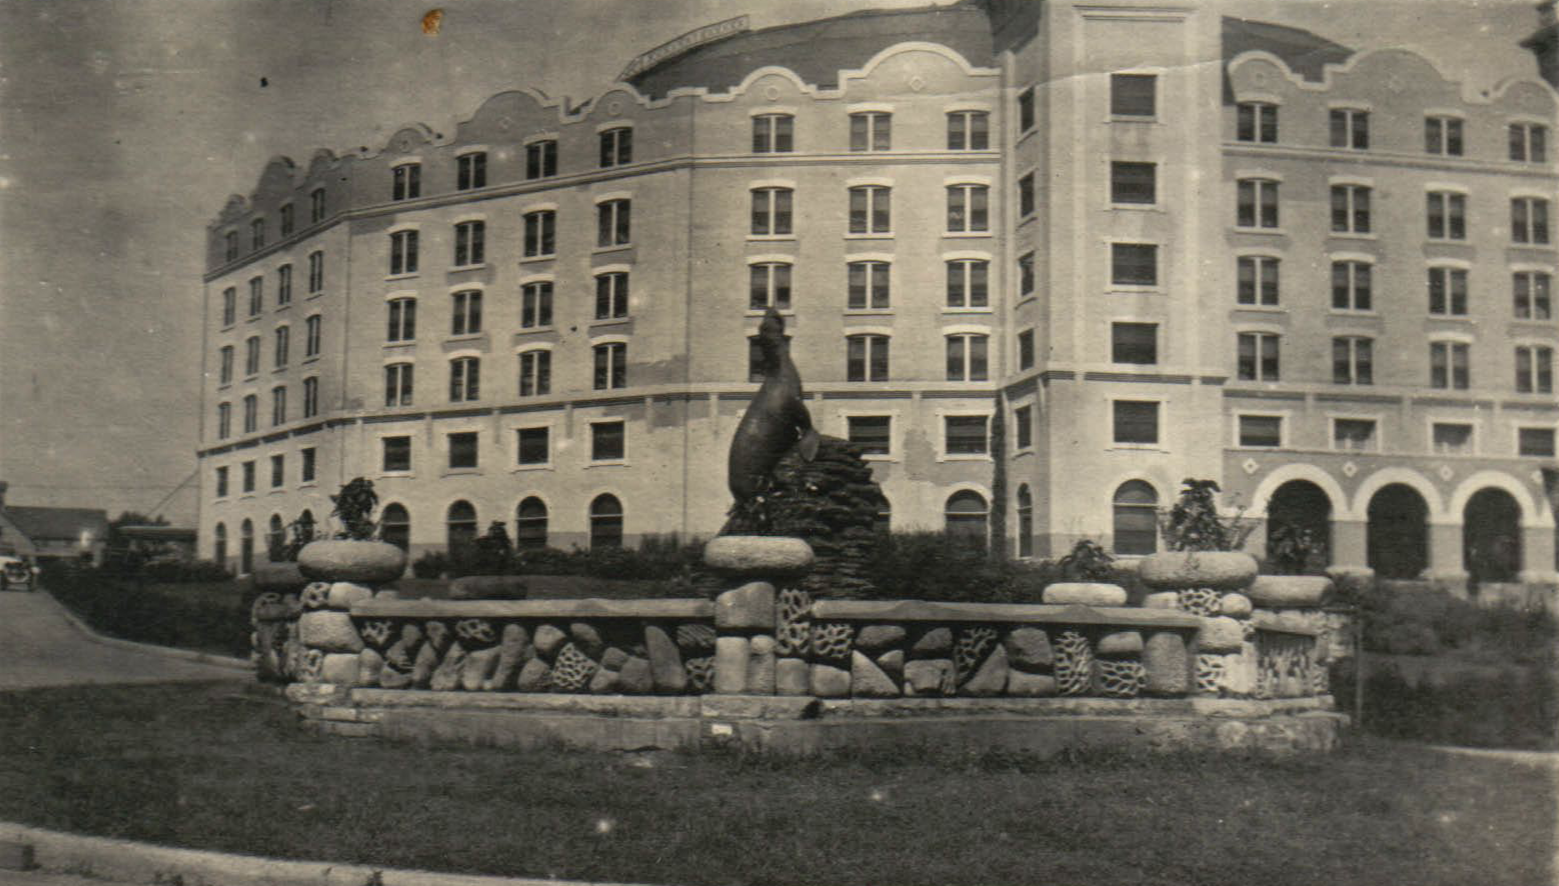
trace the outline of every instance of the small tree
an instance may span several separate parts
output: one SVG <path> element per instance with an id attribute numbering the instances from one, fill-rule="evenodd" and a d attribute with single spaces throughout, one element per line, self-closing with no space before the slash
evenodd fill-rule
<path id="1" fill-rule="evenodd" d="M 1326 561 L 1327 546 L 1325 539 L 1312 529 L 1293 522 L 1282 522 L 1272 527 L 1268 535 L 1267 556 L 1268 567 L 1276 574 L 1287 575 L 1319 574 Z"/>
<path id="2" fill-rule="evenodd" d="M 337 518 L 342 527 L 336 534 L 337 539 L 371 540 L 376 533 L 377 525 L 371 516 L 377 505 L 378 498 L 371 481 L 358 476 L 343 486 L 338 494 L 331 496 L 334 507 L 332 515 Z"/>
<path id="3" fill-rule="evenodd" d="M 472 567 L 476 572 L 484 574 L 499 574 L 507 572 L 513 553 L 513 544 L 502 521 L 492 521 L 487 531 L 475 541 Z"/>
<path id="4" fill-rule="evenodd" d="M 1168 512 L 1160 515 L 1160 530 L 1170 551 L 1231 551 L 1239 549 L 1254 526 L 1238 516 L 1225 519 L 1219 515 L 1215 495 L 1221 489 L 1214 480 L 1183 479 L 1179 499 Z"/>
<path id="5" fill-rule="evenodd" d="M 1114 557 L 1095 541 L 1088 539 L 1080 539 L 1068 554 L 1062 557 L 1057 563 L 1065 577 L 1070 580 L 1093 581 L 1107 581 L 1114 577 Z"/>
<path id="6" fill-rule="evenodd" d="M 305 512 L 289 524 L 291 539 L 281 546 L 280 556 L 272 559 L 282 562 L 295 562 L 303 547 L 314 540 L 316 532 L 316 524 L 309 512 Z"/>

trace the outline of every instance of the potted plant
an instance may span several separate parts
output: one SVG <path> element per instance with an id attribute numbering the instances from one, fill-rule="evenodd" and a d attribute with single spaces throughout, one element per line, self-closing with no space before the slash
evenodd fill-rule
<path id="1" fill-rule="evenodd" d="M 298 567 L 304 576 L 317 580 L 376 584 L 400 579 L 406 567 L 406 552 L 396 545 L 375 539 L 379 528 L 371 516 L 379 501 L 371 481 L 358 477 L 343 486 L 338 494 L 331 496 L 334 506 L 332 514 L 341 527 L 332 539 L 316 540 L 303 545 L 298 554 Z"/>
<path id="2" fill-rule="evenodd" d="M 1174 590 L 1188 588 L 1208 588 L 1221 591 L 1237 590 L 1248 586 L 1258 571 L 1254 557 L 1238 550 L 1254 526 L 1239 516 L 1226 518 L 1219 515 L 1215 495 L 1221 490 L 1215 481 L 1188 478 L 1182 481 L 1182 488 L 1176 504 L 1160 517 L 1160 530 L 1168 551 L 1149 555 L 1142 560 L 1139 574 L 1144 583 L 1155 590 Z"/>

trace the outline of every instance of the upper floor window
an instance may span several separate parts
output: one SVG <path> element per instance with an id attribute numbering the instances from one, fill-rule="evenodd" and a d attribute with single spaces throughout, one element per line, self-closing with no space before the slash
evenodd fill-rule
<path id="1" fill-rule="evenodd" d="M 1027 329 L 1019 332 L 1017 336 L 1018 366 L 1020 370 L 1032 369 L 1036 361 L 1035 338 L 1034 330 Z"/>
<path id="2" fill-rule="evenodd" d="M 1551 276 L 1547 273 L 1529 271 L 1513 273 L 1514 316 L 1519 319 L 1549 320 L 1553 318 L 1551 295 Z"/>
<path id="3" fill-rule="evenodd" d="M 1369 112 L 1358 109 L 1333 108 L 1329 113 L 1330 146 L 1336 148 L 1344 148 L 1362 150 L 1369 148 Z"/>
<path id="4" fill-rule="evenodd" d="M 1425 118 L 1425 151 L 1430 154 L 1452 156 L 1463 156 L 1463 120 L 1455 117 L 1430 115 Z"/>
<path id="5" fill-rule="evenodd" d="M 1277 228 L 1279 224 L 1279 182 L 1268 179 L 1242 179 L 1237 184 L 1237 226 L 1243 228 Z"/>
<path id="6" fill-rule="evenodd" d="M 1111 202 L 1117 204 L 1154 204 L 1156 200 L 1156 164 L 1147 162 L 1135 162 L 1111 161 Z"/>
<path id="7" fill-rule="evenodd" d="M 231 404 L 226 402 L 218 404 L 217 429 L 217 435 L 218 439 L 225 439 L 231 435 L 232 417 Z"/>
<path id="8" fill-rule="evenodd" d="M 887 381 L 889 374 L 889 337 L 885 335 L 866 334 L 847 336 L 847 380 L 853 382 L 876 381 Z"/>
<path id="9" fill-rule="evenodd" d="M 553 283 L 549 281 L 539 281 L 522 285 L 521 328 L 550 327 L 553 321 Z"/>
<path id="10" fill-rule="evenodd" d="M 1240 380 L 1269 381 L 1279 381 L 1279 352 L 1280 336 L 1274 333 L 1260 333 L 1249 332 L 1237 334 L 1237 375 Z"/>
<path id="11" fill-rule="evenodd" d="M 1370 385 L 1373 381 L 1372 364 L 1372 341 L 1369 337 L 1351 336 L 1332 338 L 1333 362 L 1333 383 L 1340 384 Z"/>
<path id="12" fill-rule="evenodd" d="M 292 264 L 281 265 L 277 270 L 277 286 L 276 303 L 278 307 L 289 305 L 292 299 Z"/>
<path id="13" fill-rule="evenodd" d="M 243 400 L 244 413 L 243 420 L 243 433 L 251 433 L 257 430 L 258 424 L 258 399 L 256 395 L 251 394 L 245 396 Z"/>
<path id="14" fill-rule="evenodd" d="M 619 461 L 625 459 L 625 422 L 621 421 L 591 422 L 591 461 Z"/>
<path id="15" fill-rule="evenodd" d="M 862 455 L 890 455 L 892 416 L 847 416 L 847 439 L 858 448 Z"/>
<path id="16" fill-rule="evenodd" d="M 599 136 L 599 164 L 601 168 L 624 165 L 632 162 L 632 129 L 628 127 L 620 127 L 602 131 Z"/>
<path id="17" fill-rule="evenodd" d="M 1470 387 L 1469 345 L 1461 342 L 1437 341 L 1430 343 L 1430 384 L 1432 388 L 1465 390 Z"/>
<path id="18" fill-rule="evenodd" d="M 450 361 L 449 392 L 450 402 L 470 402 L 480 398 L 480 360 L 476 357 L 459 357 Z"/>
<path id="19" fill-rule="evenodd" d="M 849 233 L 856 234 L 878 233 L 883 234 L 891 232 L 891 188 L 884 186 L 857 186 L 849 189 Z"/>
<path id="20" fill-rule="evenodd" d="M 947 114 L 947 149 L 952 150 L 987 150 L 989 146 L 989 113 L 982 111 L 960 111 Z"/>
<path id="21" fill-rule="evenodd" d="M 252 336 L 246 339 L 246 355 L 245 370 L 246 376 L 256 376 L 259 372 L 261 360 L 260 336 Z"/>
<path id="22" fill-rule="evenodd" d="M 457 190 L 468 190 L 486 187 L 486 162 L 487 156 L 485 152 L 474 152 L 458 156 L 457 161 Z"/>
<path id="23" fill-rule="evenodd" d="M 1274 143 L 1278 142 L 1278 106 L 1272 103 L 1258 102 L 1242 102 L 1237 104 L 1236 139 L 1241 142 Z"/>
<path id="24" fill-rule="evenodd" d="M 310 208 L 311 206 L 310 219 L 311 223 L 318 223 L 323 221 L 326 215 L 326 191 L 323 187 L 312 190 L 310 196 Z"/>
<path id="25" fill-rule="evenodd" d="M 1237 259 L 1237 304 L 1242 305 L 1276 306 L 1279 302 L 1280 292 L 1280 261 L 1277 257 L 1261 256 L 1242 256 Z"/>
<path id="26" fill-rule="evenodd" d="M 1035 178 L 1034 173 L 1027 173 L 1018 179 L 1018 196 L 1019 218 L 1025 218 L 1034 214 L 1037 208 L 1036 199 Z"/>
<path id="27" fill-rule="evenodd" d="M 414 341 L 416 330 L 416 298 L 394 298 L 388 302 L 388 323 L 387 342 Z"/>
<path id="28" fill-rule="evenodd" d="M 1113 243 L 1111 247 L 1111 283 L 1117 285 L 1152 286 L 1157 284 L 1157 271 L 1156 266 L 1157 244 Z"/>
<path id="29" fill-rule="evenodd" d="M 1516 389 L 1517 393 L 1534 393 L 1551 394 L 1553 390 L 1553 348 L 1545 346 L 1519 346 L 1515 350 Z"/>
<path id="30" fill-rule="evenodd" d="M 1154 323 L 1128 322 L 1112 322 L 1111 327 L 1111 360 L 1115 363 L 1125 364 L 1152 365 L 1157 363 L 1157 338 L 1158 326 Z"/>
<path id="31" fill-rule="evenodd" d="M 598 223 L 598 233 L 597 246 L 602 248 L 629 244 L 631 232 L 631 202 L 626 199 L 616 199 L 602 202 L 597 205 Z"/>
<path id="32" fill-rule="evenodd" d="M 947 232 L 953 233 L 989 232 L 988 189 L 985 185 L 973 184 L 961 184 L 947 186 Z"/>
<path id="33" fill-rule="evenodd" d="M 944 416 L 944 450 L 947 455 L 984 455 L 989 453 L 989 417 L 984 415 L 962 416 Z"/>
<path id="34" fill-rule="evenodd" d="M 414 199 L 420 196 L 420 164 L 409 163 L 396 166 L 392 171 L 392 200 L 396 201 Z"/>
<path id="35" fill-rule="evenodd" d="M 595 345 L 593 349 L 594 367 L 593 388 L 597 390 L 619 389 L 626 387 L 626 344 L 618 342 Z"/>
<path id="36" fill-rule="evenodd" d="M 476 469 L 479 464 L 479 438 L 477 432 L 457 432 L 447 434 L 448 458 L 448 468 L 453 469 Z"/>
<path id="37" fill-rule="evenodd" d="M 381 437 L 381 469 L 386 472 L 410 471 L 412 463 L 412 439 L 408 436 Z"/>
<path id="38" fill-rule="evenodd" d="M 550 362 L 551 352 L 547 350 L 533 350 L 522 352 L 519 356 L 519 396 L 543 396 L 550 393 Z"/>
<path id="39" fill-rule="evenodd" d="M 1026 133 L 1036 126 L 1036 116 L 1035 93 L 1034 87 L 1028 87 L 1018 93 L 1016 100 L 1017 104 L 1018 128 L 1019 133 Z"/>
<path id="40" fill-rule="evenodd" d="M 287 401 L 287 391 L 285 386 L 278 386 L 272 389 L 273 405 L 272 426 L 286 423 Z"/>
<path id="41" fill-rule="evenodd" d="M 391 242 L 389 274 L 396 275 L 416 273 L 418 266 L 418 232 L 413 230 L 395 232 L 390 235 Z"/>
<path id="42" fill-rule="evenodd" d="M 1554 428 L 1520 428 L 1518 432 L 1518 452 L 1519 456 L 1553 458 L 1556 452 L 1555 441 L 1556 436 Z"/>
<path id="43" fill-rule="evenodd" d="M 469 221 L 455 225 L 454 266 L 458 267 L 484 264 L 485 259 L 485 223 L 481 221 Z"/>
<path id="44" fill-rule="evenodd" d="M 558 169 L 558 144 L 556 140 L 549 139 L 530 143 L 526 147 L 526 179 L 531 180 L 556 176 Z"/>
<path id="45" fill-rule="evenodd" d="M 217 467 L 215 472 L 216 485 L 215 494 L 217 498 L 222 498 L 228 496 L 229 480 L 229 470 L 227 466 Z"/>
<path id="46" fill-rule="evenodd" d="M 1546 143 L 1547 127 L 1536 123 L 1511 123 L 1508 130 L 1509 142 L 1509 159 L 1513 161 L 1538 163 L 1546 162 Z"/>
<path id="47" fill-rule="evenodd" d="M 258 317 L 263 312 L 263 278 L 258 276 L 249 280 L 249 292 L 248 317 Z"/>
<path id="48" fill-rule="evenodd" d="M 552 210 L 541 210 L 525 214 L 524 257 L 530 258 L 549 256 L 555 254 L 556 230 L 556 212 Z"/>
<path id="49" fill-rule="evenodd" d="M 1238 415 L 1238 445 L 1242 447 L 1263 448 L 1274 448 L 1282 446 L 1282 417 L 1266 415 Z"/>
<path id="50" fill-rule="evenodd" d="M 1148 74 L 1111 74 L 1110 114 L 1117 117 L 1156 117 L 1156 75 Z"/>
<path id="51" fill-rule="evenodd" d="M 1548 200 L 1534 197 L 1521 197 L 1511 199 L 1511 226 L 1513 242 L 1527 244 L 1549 244 L 1548 215 Z"/>
<path id="52" fill-rule="evenodd" d="M 219 354 L 219 384 L 225 384 L 232 383 L 235 363 L 235 354 L 233 346 L 229 345 L 221 348 Z"/>
<path id="53" fill-rule="evenodd" d="M 1460 193 L 1435 191 L 1427 193 L 1427 234 L 1429 238 L 1440 239 L 1466 240 L 1466 196 Z"/>
<path id="54" fill-rule="evenodd" d="M 1442 267 L 1430 267 L 1428 271 L 1428 310 L 1431 315 L 1440 316 L 1468 316 L 1468 273 L 1466 269 Z"/>
<path id="55" fill-rule="evenodd" d="M 283 325 L 276 328 L 274 335 L 274 368 L 280 368 L 286 366 L 289 361 L 290 337 L 290 326 Z"/>
<path id="56" fill-rule="evenodd" d="M 1332 310 L 1355 311 L 1372 311 L 1372 267 L 1368 262 L 1350 260 L 1332 262 Z"/>
<path id="57" fill-rule="evenodd" d="M 385 406 L 390 407 L 412 405 L 414 386 L 414 365 L 410 363 L 393 363 L 385 366 Z"/>
<path id="58" fill-rule="evenodd" d="M 1020 451 L 1032 448 L 1033 442 L 1033 407 L 1025 405 L 1014 408 L 1012 422 L 1015 432 L 1014 448 Z M 1027 486 L 1022 486 L 1019 492 L 1019 502 L 1028 495 Z"/>
<path id="59" fill-rule="evenodd" d="M 880 261 L 848 262 L 847 269 L 847 307 L 852 310 L 887 310 L 890 306 L 889 263 Z"/>
<path id="60" fill-rule="evenodd" d="M 264 247 L 266 242 L 265 229 L 265 221 L 262 219 L 256 219 L 251 222 L 251 250 L 258 250 Z"/>
<path id="61" fill-rule="evenodd" d="M 1434 422 L 1431 428 L 1431 447 L 1434 452 L 1445 454 L 1471 454 L 1473 450 L 1474 425 L 1462 423 L 1448 423 Z"/>
<path id="62" fill-rule="evenodd" d="M 773 187 L 753 189 L 751 193 L 751 234 L 762 236 L 790 235 L 792 231 L 792 189 Z"/>
<path id="63" fill-rule="evenodd" d="M 234 231 L 229 231 L 224 236 L 224 255 L 226 261 L 233 261 L 237 259 L 239 254 L 238 232 Z"/>
<path id="64" fill-rule="evenodd" d="M 550 463 L 550 428 L 544 427 L 524 428 L 517 430 L 517 463 L 521 465 L 544 465 Z M 516 534 L 521 547 L 528 547 L 523 540 L 526 535 L 523 528 L 530 514 L 534 514 L 538 506 L 544 520 L 545 508 L 538 499 L 531 497 L 522 502 L 519 509 L 522 530 Z M 531 544 L 531 548 L 544 547 L 544 544 Z"/>
<path id="65" fill-rule="evenodd" d="M 236 303 L 237 295 L 236 288 L 229 287 L 223 290 L 223 296 L 222 321 L 223 326 L 232 326 L 236 321 Z"/>
<path id="66" fill-rule="evenodd" d="M 1370 204 L 1371 196 L 1371 188 L 1360 185 L 1333 185 L 1330 190 L 1331 196 L 1331 231 L 1337 233 L 1366 234 L 1371 231 Z"/>
<path id="67" fill-rule="evenodd" d="M 303 390 L 304 394 L 302 415 L 305 419 L 319 414 L 319 379 L 316 375 L 303 379 Z"/>
<path id="68" fill-rule="evenodd" d="M 788 310 L 791 306 L 791 264 L 776 262 L 754 264 L 750 266 L 750 293 L 749 308 L 753 310 L 764 310 L 771 307 L 780 310 Z"/>
<path id="69" fill-rule="evenodd" d="M 321 334 L 322 316 L 317 314 L 306 318 L 306 342 L 305 357 L 315 357 L 320 353 L 321 345 Z"/>
<path id="70" fill-rule="evenodd" d="M 984 381 L 988 379 L 988 336 L 981 334 L 956 334 L 946 336 L 946 357 L 947 377 L 948 381 Z"/>
<path id="71" fill-rule="evenodd" d="M 957 259 L 946 262 L 946 274 L 947 308 L 983 308 L 989 306 L 989 262 L 981 259 Z"/>
<path id="72" fill-rule="evenodd" d="M 316 251 L 309 255 L 309 271 L 308 290 L 310 294 L 316 294 L 323 291 L 324 263 L 324 253 Z"/>
<path id="73" fill-rule="evenodd" d="M 1037 277 L 1035 253 L 1029 252 L 1019 256 L 1017 261 L 1018 291 L 1020 298 L 1026 297 L 1034 293 L 1037 285 Z"/>
<path id="74" fill-rule="evenodd" d="M 596 285 L 595 319 L 599 320 L 621 318 L 628 316 L 629 302 L 629 276 L 627 272 L 609 272 L 596 275 Z"/>
<path id="75" fill-rule="evenodd" d="M 762 114 L 752 117 L 752 149 L 754 153 L 789 153 L 793 151 L 794 116 L 787 114 Z"/>
<path id="76" fill-rule="evenodd" d="M 1156 445 L 1159 441 L 1159 401 L 1141 401 L 1115 400 L 1112 405 L 1113 442 L 1137 445 Z"/>
<path id="77" fill-rule="evenodd" d="M 294 232 L 295 226 L 295 212 L 294 207 L 291 203 L 281 206 L 279 213 L 280 217 L 279 230 L 280 236 L 285 237 L 289 236 Z"/>
<path id="78" fill-rule="evenodd" d="M 451 335 L 455 336 L 479 334 L 482 330 L 482 305 L 483 295 L 480 289 L 454 292 L 451 297 L 452 304 L 451 309 Z"/>
<path id="79" fill-rule="evenodd" d="M 850 123 L 850 148 L 851 152 L 886 151 L 891 149 L 891 114 L 883 112 L 863 112 L 849 115 Z"/>

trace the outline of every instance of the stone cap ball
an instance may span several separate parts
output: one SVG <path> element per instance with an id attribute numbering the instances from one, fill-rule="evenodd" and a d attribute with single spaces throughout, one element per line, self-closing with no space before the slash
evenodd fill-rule
<path id="1" fill-rule="evenodd" d="M 801 538 L 768 536 L 728 535 L 714 538 L 705 545 L 704 562 L 711 569 L 732 575 L 794 574 L 804 572 L 813 564 L 814 556 L 811 547 Z"/>
<path id="2" fill-rule="evenodd" d="M 315 541 L 303 547 L 298 556 L 298 567 L 305 576 L 318 580 L 336 582 L 340 581 L 371 585 L 396 580 L 404 573 L 407 560 L 406 552 L 397 546 L 386 542 L 366 540 L 335 539 Z"/>
<path id="3" fill-rule="evenodd" d="M 1325 595 L 1332 587 L 1332 579 L 1325 576 L 1263 575 L 1257 577 L 1246 593 L 1256 605 L 1273 609 L 1318 607 Z"/>
<path id="4" fill-rule="evenodd" d="M 1046 586 L 1042 593 L 1042 601 L 1047 604 L 1075 604 L 1087 606 L 1121 607 L 1126 605 L 1128 596 L 1126 590 L 1116 584 L 1085 582 L 1060 582 Z"/>
<path id="5" fill-rule="evenodd" d="M 1219 551 L 1184 551 L 1153 554 L 1142 558 L 1139 569 L 1139 575 L 1144 584 L 1157 590 L 1192 588 L 1211 588 L 1217 590 L 1238 590 L 1247 586 L 1257 575 L 1257 563 L 1251 555 L 1241 552 Z"/>

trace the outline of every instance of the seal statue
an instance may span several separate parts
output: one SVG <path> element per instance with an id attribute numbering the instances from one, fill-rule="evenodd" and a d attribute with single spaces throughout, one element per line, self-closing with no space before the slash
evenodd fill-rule
<path id="1" fill-rule="evenodd" d="M 798 445 L 803 458 L 811 462 L 816 456 L 820 441 L 803 400 L 799 373 L 790 359 L 783 318 L 771 307 L 760 324 L 758 337 L 764 381 L 737 428 L 729 453 L 728 484 L 739 508 L 766 490 L 772 482 L 773 469 L 792 447 Z"/>

